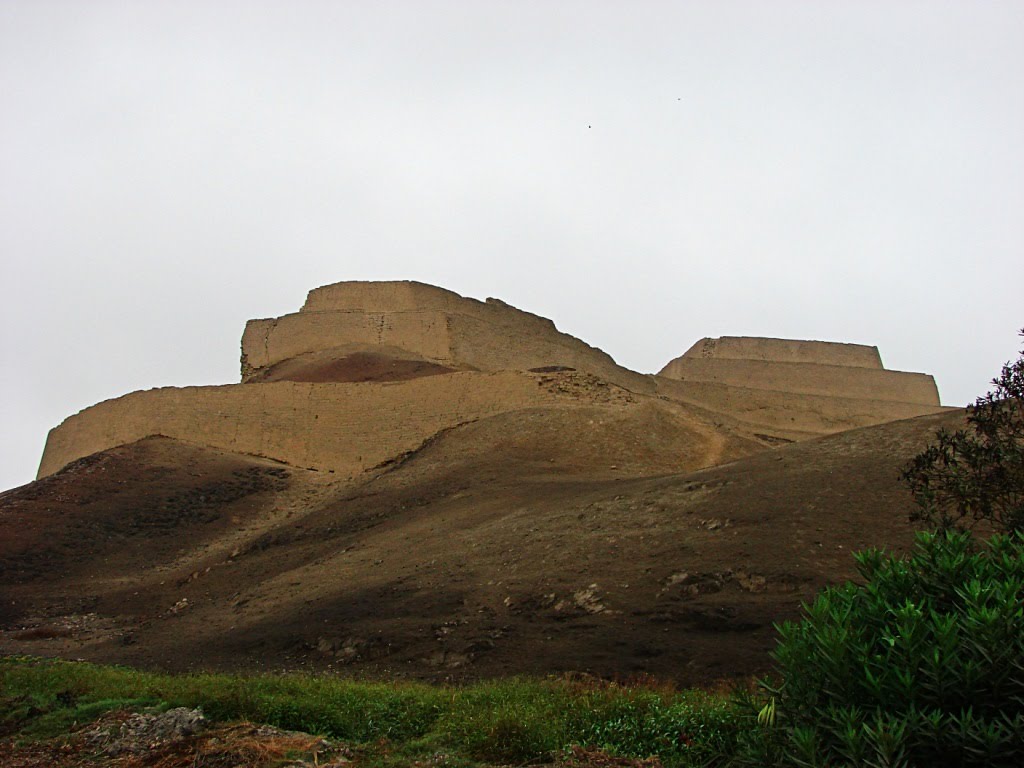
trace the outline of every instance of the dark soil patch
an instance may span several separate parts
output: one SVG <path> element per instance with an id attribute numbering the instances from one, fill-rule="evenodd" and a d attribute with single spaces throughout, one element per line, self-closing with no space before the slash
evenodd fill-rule
<path id="1" fill-rule="evenodd" d="M 402 381 L 454 372 L 454 369 L 429 361 L 397 358 L 370 352 L 356 352 L 337 358 L 309 355 L 287 360 L 270 368 L 253 380 L 268 382 L 279 381 L 312 382 L 377 382 Z"/>

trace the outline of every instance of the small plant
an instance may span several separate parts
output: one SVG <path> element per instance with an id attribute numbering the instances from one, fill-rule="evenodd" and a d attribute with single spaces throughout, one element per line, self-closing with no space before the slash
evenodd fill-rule
<path id="1" fill-rule="evenodd" d="M 936 442 L 913 459 L 903 471 L 902 477 L 908 483 L 918 505 L 911 518 L 938 530 L 968 527 L 982 520 L 1001 532 L 1024 531 L 1024 350 L 1020 357 L 1015 363 L 1006 363 L 998 377 L 992 381 L 995 388 L 966 409 L 968 428 L 955 431 L 941 430 L 936 434 Z"/>
<path id="2" fill-rule="evenodd" d="M 1024 766 L 1024 534 L 997 535 L 981 546 L 967 532 L 919 533 L 911 556 L 903 560 L 872 549 L 855 556 L 865 585 L 850 584 L 825 590 L 807 610 L 803 622 L 780 625 L 780 642 L 773 656 L 783 683 L 774 688 L 777 730 L 759 741 L 761 746 L 781 737 L 787 761 L 803 766 Z M 763 730 L 771 731 L 768 705 L 759 719 Z"/>

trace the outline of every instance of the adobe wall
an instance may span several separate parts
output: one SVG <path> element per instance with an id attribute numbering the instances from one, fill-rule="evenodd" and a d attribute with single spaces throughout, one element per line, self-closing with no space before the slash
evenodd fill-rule
<path id="1" fill-rule="evenodd" d="M 658 395 L 730 416 L 754 430 L 793 440 L 797 440 L 939 412 L 946 409 L 933 405 L 863 398 L 855 398 L 776 391 L 700 381 L 683 381 L 658 377 Z"/>
<path id="2" fill-rule="evenodd" d="M 438 431 L 471 420 L 523 408 L 557 404 L 567 407 L 593 404 L 596 392 L 615 392 L 631 403 L 636 395 L 658 395 L 660 407 L 698 407 L 712 412 L 715 425 L 737 424 L 766 435 L 798 439 L 940 410 L 935 381 L 928 375 L 884 370 L 874 346 L 735 337 L 703 340 L 651 377 L 618 366 L 608 354 L 556 329 L 552 322 L 495 300 L 479 302 L 439 288 L 411 282 L 340 283 L 311 290 L 301 311 L 280 318 L 249 321 L 242 338 L 242 381 L 241 385 L 160 389 L 134 393 L 86 409 L 51 430 L 39 470 L 40 478 L 83 456 L 156 434 L 219 448 L 352 475 L 415 448 Z M 362 383 L 257 382 L 258 376 L 276 363 L 319 351 L 328 359 L 366 347 L 380 347 L 384 356 L 408 354 L 460 371 L 401 381 Z M 559 365 L 582 372 L 547 376 L 522 372 Z"/>
<path id="3" fill-rule="evenodd" d="M 844 398 L 858 398 L 872 400 L 902 402 L 937 407 L 940 403 L 934 379 L 926 374 L 891 371 L 879 369 L 791 362 L 780 363 L 761 360 L 749 360 L 689 357 L 683 356 L 672 361 L 659 372 L 659 376 L 685 381 L 715 383 L 753 389 Z"/>
<path id="4" fill-rule="evenodd" d="M 298 466 L 332 470 L 349 476 L 416 448 L 439 431 L 467 421 L 515 409 L 560 403 L 583 403 L 587 400 L 560 395 L 550 388 L 539 386 L 537 377 L 512 373 L 456 373 L 387 384 L 341 383 L 321 384 L 289 382 L 159 389 L 136 392 L 92 406 L 71 417 L 50 431 L 37 477 L 45 477 L 78 458 L 156 434 L 222 449 L 267 457 Z"/>
<path id="5" fill-rule="evenodd" d="M 443 288 L 413 281 L 346 281 L 315 288 L 309 291 L 300 312 L 329 311 L 391 312 L 418 310 L 451 311 L 467 302 L 480 303 Z"/>
<path id="6" fill-rule="evenodd" d="M 242 340 L 242 379 L 247 380 L 257 371 L 298 355 L 330 349 L 346 344 L 359 344 L 400 347 L 442 364 L 455 365 L 450 344 L 447 313 L 435 310 L 388 312 L 340 311 L 294 313 L 274 319 L 250 320 L 246 325 Z"/>
<path id="7" fill-rule="evenodd" d="M 551 321 L 493 299 L 481 302 L 436 287 L 410 282 L 344 282 L 312 290 L 300 312 L 273 319 L 248 321 L 242 340 L 242 381 L 253 379 L 259 371 L 289 358 L 352 344 L 385 345 L 400 348 L 446 366 L 487 371 L 512 370 L 524 371 L 545 366 L 566 366 L 600 375 L 609 381 L 641 391 L 654 391 L 647 377 L 618 366 L 609 355 L 568 334 L 559 332 Z"/>
<path id="8" fill-rule="evenodd" d="M 347 281 L 316 288 L 309 292 L 300 313 L 341 311 L 346 312 L 379 312 L 390 313 L 431 310 L 449 313 L 459 313 L 497 323 L 506 322 L 537 333 L 551 332 L 562 336 L 550 319 L 514 307 L 498 299 L 490 298 L 482 302 L 438 287 L 412 281 L 381 281 L 377 282 Z M 579 344 L 584 342 L 568 336 Z"/>
<path id="9" fill-rule="evenodd" d="M 815 364 L 879 369 L 883 367 L 877 347 L 857 344 L 753 337 L 741 337 L 726 336 L 717 338 L 703 338 L 684 353 L 683 357 L 694 358 L 736 359 Z"/>
<path id="10" fill-rule="evenodd" d="M 565 366 L 597 375 L 610 382 L 639 393 L 652 393 L 655 387 L 648 376 L 634 372 L 617 365 L 609 355 L 571 336 L 556 331 L 521 325 L 515 316 L 482 318 L 459 314 L 452 314 L 449 321 L 450 340 L 453 359 L 459 364 L 486 371 L 509 370 L 529 370 L 549 366 Z"/>

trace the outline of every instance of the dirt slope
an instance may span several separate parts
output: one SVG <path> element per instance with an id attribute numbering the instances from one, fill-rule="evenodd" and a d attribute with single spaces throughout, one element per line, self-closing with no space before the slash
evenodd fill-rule
<path id="1" fill-rule="evenodd" d="M 299 355 L 271 366 L 249 378 L 250 382 L 296 381 L 303 382 L 375 382 L 404 381 L 423 376 L 439 375 L 452 372 L 453 368 L 441 365 L 400 349 L 387 347 L 371 347 L 367 345 L 348 345 L 341 347 Z"/>
<path id="2" fill-rule="evenodd" d="M 681 459 L 660 455 L 657 413 L 645 424 L 598 423 L 584 408 L 562 413 L 540 409 L 485 419 L 445 432 L 416 452 L 349 484 L 328 475 L 155 437 L 84 459 L 51 477 L 0 495 L 0 652 L 63 655 L 167 669 L 328 669 L 357 674 L 452 678 L 579 670 L 612 677 L 645 672 L 690 683 L 764 670 L 773 640 L 771 622 L 791 617 L 822 586 L 854 575 L 851 550 L 874 544 L 900 548 L 910 541 L 909 499 L 897 480 L 900 466 L 930 439 L 936 427 L 962 419 L 960 412 L 885 424 L 768 450 L 738 438 L 718 438 L 718 467 L 651 476 Z"/>

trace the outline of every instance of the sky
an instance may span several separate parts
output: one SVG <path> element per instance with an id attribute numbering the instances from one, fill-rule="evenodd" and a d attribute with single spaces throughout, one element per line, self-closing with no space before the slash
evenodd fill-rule
<path id="1" fill-rule="evenodd" d="M 670 2 L 415 0 L 409 2 L 4 0 L 0 5 L 0 420 L 0 490 L 33 480 L 48 430 L 84 407 L 137 389 L 237 382 L 240 335 L 247 319 L 296 312 L 310 288 L 343 280 L 416 279 L 481 299 L 492 296 L 541 315 L 637 371 L 654 372 L 704 336 L 748 335 L 877 344 L 886 368 L 933 373 L 944 404 L 963 405 L 984 393 L 1003 363 L 1019 355 L 1024 315 L 1024 2 L 713 0 Z"/>

